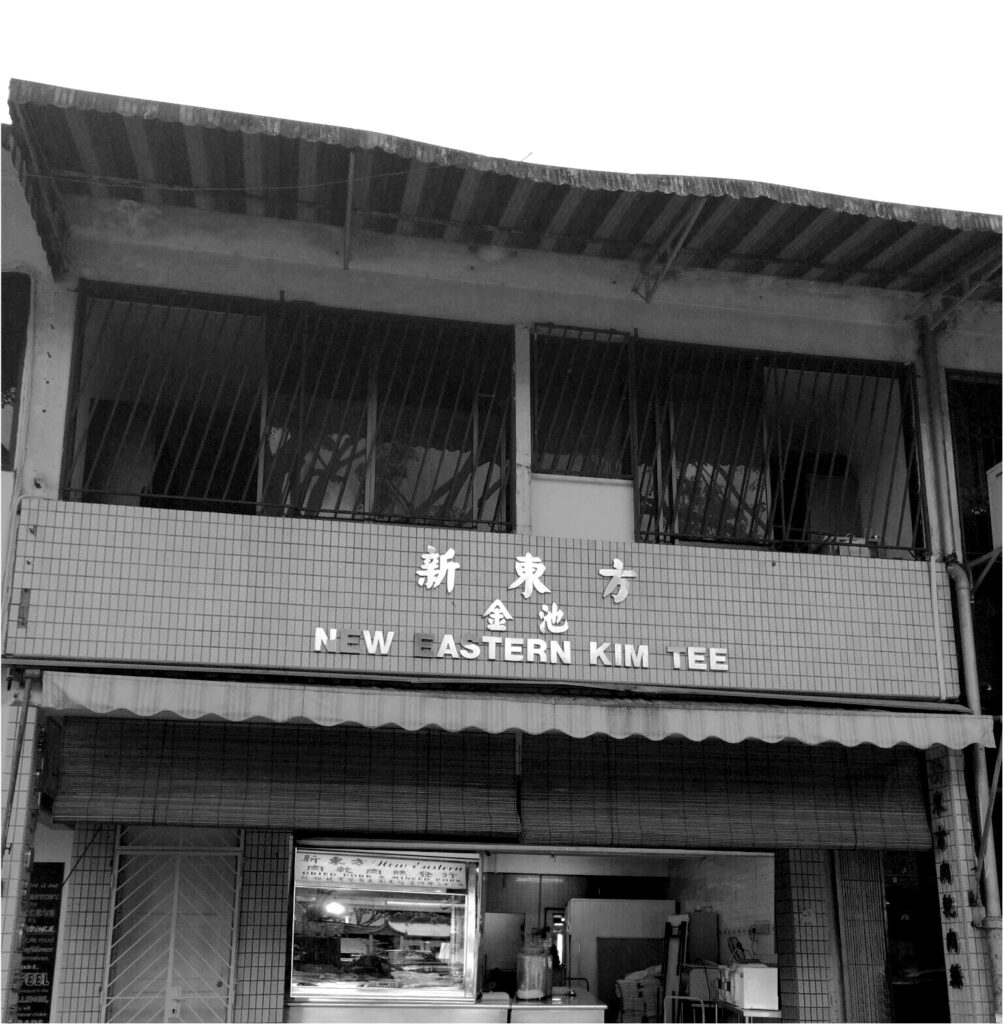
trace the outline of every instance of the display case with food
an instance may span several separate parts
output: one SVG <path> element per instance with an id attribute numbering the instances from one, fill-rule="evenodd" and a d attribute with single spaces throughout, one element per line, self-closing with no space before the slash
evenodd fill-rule
<path id="1" fill-rule="evenodd" d="M 298 848 L 295 857 L 291 944 L 290 1000 L 294 1001 L 385 1000 L 475 1000 L 477 859 L 472 857 L 384 854 L 362 851 Z"/>

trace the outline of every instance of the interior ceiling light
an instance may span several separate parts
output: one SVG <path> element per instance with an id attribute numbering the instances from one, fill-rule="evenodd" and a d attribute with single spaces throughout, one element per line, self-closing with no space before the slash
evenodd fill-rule
<path id="1" fill-rule="evenodd" d="M 345 914 L 347 908 L 341 903 L 335 900 L 328 900 L 323 905 L 323 909 L 324 913 L 334 916 L 340 916 Z"/>

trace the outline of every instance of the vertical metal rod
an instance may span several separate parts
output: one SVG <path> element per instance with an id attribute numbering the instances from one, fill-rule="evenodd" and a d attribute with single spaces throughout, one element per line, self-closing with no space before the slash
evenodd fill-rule
<path id="1" fill-rule="evenodd" d="M 117 826 L 115 836 L 114 854 L 111 871 L 112 883 L 108 889 L 107 900 L 107 931 L 102 968 L 101 1000 L 104 1009 L 103 1020 L 114 1019 L 111 1006 L 111 997 L 110 992 L 112 967 L 114 962 L 114 931 L 119 888 L 122 886 L 122 860 L 124 856 L 121 847 L 122 826 Z M 96 826 L 90 825 L 92 829 L 101 829 L 103 825 Z"/>
<path id="2" fill-rule="evenodd" d="M 139 445 L 141 451 L 159 411 L 165 390 L 170 384 L 175 391 L 175 400 L 178 400 L 182 390 L 174 376 L 174 365 L 183 358 L 183 350 L 180 340 L 184 335 L 184 329 L 192 309 L 190 303 L 186 308 L 172 340 L 164 346 L 169 352 L 165 367 L 160 371 L 160 381 L 155 394 L 150 404 L 151 411 Z M 150 486 L 150 492 L 155 491 L 155 474 L 166 445 L 167 435 L 165 429 L 156 441 L 157 450 L 154 455 Z M 136 408 L 139 404 L 139 396 L 137 392 Z M 155 346 L 150 345 L 151 353 Z M 153 363 L 152 355 L 149 364 Z"/>
<path id="3" fill-rule="evenodd" d="M 267 454 L 269 444 L 271 407 L 270 402 L 273 394 L 277 393 L 272 371 L 271 354 L 275 344 L 274 337 L 279 318 L 269 313 L 262 313 L 259 329 L 259 339 L 263 372 L 258 376 L 242 438 L 243 444 L 249 436 L 256 436 L 256 458 L 250 461 L 244 484 L 240 491 L 240 500 L 246 501 L 253 484 L 256 508 L 259 514 L 264 511 L 266 494 Z M 251 425 L 257 420 L 257 429 L 251 434 Z"/>
<path id="4" fill-rule="evenodd" d="M 129 354 L 124 370 L 119 374 L 115 397 L 111 404 L 109 413 L 106 420 L 98 443 L 92 450 L 94 454 L 89 473 L 85 475 L 82 487 L 84 491 L 88 490 L 95 471 L 100 462 L 100 456 L 104 451 L 104 447 L 112 427 L 112 420 L 113 414 L 120 404 L 127 381 L 131 375 L 133 366 L 138 358 L 139 345 L 130 345 Z M 114 368 L 114 361 L 109 359 L 106 366 L 106 377 L 112 373 Z M 148 304 L 144 316 L 144 324 L 149 315 L 151 308 Z M 128 311 L 123 319 L 122 333 L 128 320 Z M 126 310 L 131 309 L 133 303 L 129 303 Z M 88 435 L 87 442 L 92 439 Z"/>
<path id="5" fill-rule="evenodd" d="M 513 527 L 523 532 L 530 532 L 531 524 L 530 421 L 531 415 L 530 388 L 528 374 L 530 334 L 527 328 L 517 327 L 513 335 L 501 346 L 490 400 L 484 416 L 486 424 L 496 423 L 492 428 L 495 434 L 494 446 L 484 459 L 487 469 L 477 500 L 481 518 L 492 524 Z M 496 495 L 493 511 L 485 510 L 488 499 Z"/>
<path id="6" fill-rule="evenodd" d="M 911 372 L 900 374 L 896 391 L 907 444 L 905 472 L 907 494 L 903 502 L 909 511 L 909 524 L 910 528 L 909 547 L 915 552 L 919 549 L 930 549 L 929 533 L 931 526 L 928 520 L 928 507 L 925 500 L 924 467 L 919 440 L 919 398 L 915 374 Z"/>
<path id="7" fill-rule="evenodd" d="M 444 499 L 444 511 L 451 508 L 450 501 L 462 468 L 466 440 L 472 425 L 470 397 L 476 397 L 477 389 L 469 385 L 467 375 L 475 343 L 472 338 L 461 339 L 454 337 L 448 348 L 447 363 L 439 374 L 442 379 L 451 378 L 450 388 L 440 389 L 439 398 L 429 428 L 429 435 L 423 448 L 412 494 L 411 507 L 412 515 L 426 515 L 431 513 L 440 494 L 439 483 L 450 447 L 450 443 L 460 407 L 466 405 L 466 427 L 457 449 L 457 462 L 450 473 L 452 484 L 448 484 Z M 420 505 L 418 499 L 426 466 L 432 466 L 431 479 L 428 484 L 428 495 Z M 438 458 L 431 454 L 435 449 L 441 431 L 441 441 L 438 445 Z M 459 361 L 458 379 L 453 375 Z M 442 415 L 451 404 L 443 424 Z M 466 359 L 460 356 L 461 350 Z"/>
<path id="8" fill-rule="evenodd" d="M 87 453 L 95 451 L 94 440 L 91 433 L 96 407 L 93 396 L 102 392 L 114 369 L 119 369 L 114 360 L 101 358 L 103 341 L 117 303 L 92 296 L 86 290 L 81 293 L 81 301 L 86 310 L 78 317 L 76 342 L 79 352 L 79 372 L 74 420 L 76 432 L 76 445 L 67 473 L 67 478 L 72 481 L 79 479 L 78 495 L 84 498 L 95 466 L 88 466 Z M 91 330 L 92 313 L 100 307 L 105 311 L 98 328 Z M 91 401 L 88 409 L 82 405 L 85 397 Z M 93 344 L 88 343 L 93 334 L 95 338 Z M 110 425 L 106 423 L 104 434 Z"/>
<path id="9" fill-rule="evenodd" d="M 504 351 L 506 345 L 500 344 L 501 340 L 492 334 L 490 338 L 491 355 L 490 366 L 492 377 L 486 380 L 489 362 L 485 357 L 482 361 L 482 372 L 474 397 L 473 413 L 474 427 L 470 447 L 470 473 L 462 495 L 458 495 L 463 509 L 469 511 L 475 525 L 480 525 L 484 518 L 484 488 L 489 485 L 496 464 L 493 458 L 489 458 L 485 466 L 484 450 L 489 440 L 495 413 L 495 403 L 499 380 L 499 351 Z M 484 466 L 484 481 L 479 494 L 477 490 L 477 475 Z"/>
<path id="10" fill-rule="evenodd" d="M 697 481 L 696 475 L 688 486 L 686 478 L 690 467 L 695 466 L 692 456 L 701 421 L 704 425 L 704 435 L 705 441 L 713 411 L 704 418 L 702 411 L 707 408 L 706 394 L 711 382 L 706 367 L 706 355 L 693 346 L 688 351 L 688 365 L 677 380 L 670 377 L 670 392 L 677 414 L 685 411 L 688 426 L 683 444 L 679 444 L 676 439 L 684 436 L 678 432 L 670 442 L 674 456 L 677 460 L 675 493 L 677 497 L 676 518 L 673 532 L 678 536 L 688 536 Z M 696 375 L 700 380 L 691 399 L 691 386 Z"/>
<path id="11" fill-rule="evenodd" d="M 479 400 L 485 375 L 488 369 L 493 340 L 487 332 L 475 331 L 468 342 L 470 357 L 477 360 L 474 378 L 464 389 L 466 400 L 463 406 L 465 425 L 457 446 L 457 463 L 451 475 L 446 496 L 446 507 L 466 513 L 477 468 L 481 433 L 479 418 L 480 407 Z M 453 417 L 446 431 L 446 441 L 433 484 L 437 485 L 442 469 L 447 444 L 453 430 Z M 453 415 L 458 411 L 461 396 L 459 392 Z"/>
<path id="12" fill-rule="evenodd" d="M 184 419 L 183 402 L 186 398 L 187 375 L 181 382 L 175 382 L 174 392 L 169 413 L 163 426 L 156 459 L 159 462 L 169 450 L 168 446 L 176 418 L 179 422 Z M 206 338 L 210 322 L 211 311 L 201 308 L 197 331 L 194 338 L 184 347 L 178 346 L 183 361 L 182 373 L 186 374 L 196 357 L 203 349 L 212 347 L 216 340 L 214 336 Z M 171 496 L 184 495 L 184 488 L 172 489 L 173 480 L 183 458 L 183 442 L 178 444 L 173 452 L 167 476 L 163 483 L 163 494 L 157 496 Z M 189 416 L 193 414 L 196 395 Z M 203 380 L 210 371 L 207 365 Z"/>
<path id="13" fill-rule="evenodd" d="M 376 388 L 377 377 L 392 327 L 392 320 L 360 322 L 353 319 L 342 352 L 342 365 L 352 364 L 354 368 L 344 402 L 337 432 L 339 438 L 347 438 L 349 446 L 348 458 L 342 483 L 333 508 L 353 515 L 371 511 L 373 494 L 369 454 L 374 445 Z M 361 459 L 361 486 L 350 509 L 345 507 L 345 495 L 355 466 Z M 372 340 L 377 328 L 381 328 L 379 341 Z"/>
<path id="14" fill-rule="evenodd" d="M 678 417 L 672 387 L 677 375 L 677 369 L 682 348 L 673 346 L 659 352 L 659 372 L 653 379 L 659 461 L 658 467 L 660 475 L 657 494 L 660 538 L 666 541 L 674 540 L 679 496 L 676 477 L 679 461 L 677 439 L 677 429 Z"/>
<path id="15" fill-rule="evenodd" d="M 875 449 L 873 442 L 874 423 L 879 412 L 878 405 L 882 379 L 872 375 L 863 378 L 860 388 L 860 397 L 855 422 L 856 427 L 851 449 L 855 462 L 858 458 L 862 463 L 870 461 L 872 482 L 869 492 L 866 496 L 861 486 L 858 490 L 858 509 L 862 533 L 865 539 L 870 539 L 875 533 L 873 517 L 877 486 L 876 460 L 880 457 L 880 449 Z M 866 404 L 866 410 L 861 410 L 866 385 L 870 392 L 870 400 Z"/>
<path id="16" fill-rule="evenodd" d="M 0 849 L 6 857 L 8 843 L 9 827 L 17 791 L 17 786 L 20 775 L 20 768 L 30 706 L 31 682 L 29 677 L 23 675 L 23 685 L 24 691 L 19 712 L 7 789 L 3 815 L 2 842 Z"/>
<path id="17" fill-rule="evenodd" d="M 884 389 L 884 415 L 879 437 L 873 440 L 872 445 L 875 452 L 885 452 L 889 450 L 888 434 L 891 430 L 894 434 L 891 449 L 894 453 L 892 460 L 892 467 L 898 462 L 898 454 L 904 441 L 901 415 L 892 418 L 892 394 L 891 381 L 886 380 Z M 890 485 L 886 489 L 885 500 L 881 503 L 878 491 L 878 479 L 875 473 L 871 506 L 884 507 L 879 534 L 883 537 L 888 535 L 892 491 Z M 887 475 L 890 480 L 894 480 L 895 475 L 890 469 Z"/>
<path id="18" fill-rule="evenodd" d="M 216 446 L 216 452 L 207 476 L 209 481 L 216 481 L 221 460 L 227 459 L 231 467 L 223 486 L 218 491 L 220 499 L 230 499 L 230 484 L 236 467 L 244 450 L 243 444 L 227 444 L 238 410 L 243 404 L 242 399 L 244 388 L 251 366 L 254 365 L 256 371 L 261 368 L 253 360 L 246 357 L 235 361 L 242 367 L 231 401 L 227 403 L 229 407 L 224 426 Z M 249 314 L 241 314 L 241 327 L 246 322 Z M 243 330 L 238 330 L 238 337 L 243 337 Z M 253 408 L 257 403 L 251 403 Z"/>
<path id="19" fill-rule="evenodd" d="M 475 398 L 476 431 L 471 450 L 471 473 L 466 494 L 463 500 L 463 508 L 469 507 L 476 523 L 483 521 L 483 500 L 476 496 L 476 475 L 485 464 L 484 451 L 492 429 L 492 422 L 496 418 L 495 407 L 499 383 L 500 369 L 505 365 L 500 356 L 508 346 L 492 334 L 490 338 L 492 351 L 491 356 L 491 378 L 479 380 Z M 493 458 L 488 460 L 483 474 L 487 482 L 491 476 L 496 462 Z M 486 358 L 483 366 L 489 366 Z"/>
<path id="20" fill-rule="evenodd" d="M 826 453 L 824 444 L 825 440 L 824 431 L 827 417 L 831 415 L 833 407 L 832 398 L 838 374 L 833 370 L 831 362 L 827 361 L 825 370 L 816 372 L 826 378 L 824 416 L 818 416 L 819 406 L 812 401 L 806 430 L 811 431 L 812 426 L 816 427 L 814 440 L 809 433 L 808 438 L 811 442 L 811 468 L 806 475 L 805 486 L 805 503 L 811 498 L 815 481 L 819 475 L 819 469 L 823 454 L 829 454 L 830 474 L 832 470 L 832 453 Z M 801 550 L 811 540 L 813 531 L 810 527 L 809 515 L 806 510 L 805 518 L 800 527 Z"/>
<path id="21" fill-rule="evenodd" d="M 281 408 L 280 398 L 285 397 L 286 401 L 281 424 L 263 423 L 259 444 L 264 445 L 268 443 L 268 434 L 277 429 L 280 445 L 289 445 L 294 453 L 289 462 L 290 467 L 295 467 L 297 461 L 295 453 L 301 440 L 293 436 L 291 425 L 301 382 L 300 367 L 304 357 L 302 336 L 304 311 L 282 308 L 274 320 L 278 328 L 272 331 L 269 348 L 274 351 L 281 344 L 282 366 L 274 380 L 269 377 L 271 405 L 269 419 L 273 408 Z M 260 487 L 262 492 L 267 499 L 280 460 L 273 458 Z M 282 489 L 275 500 L 266 503 L 287 510 L 292 480 L 284 485 L 280 479 L 278 484 Z M 266 360 L 270 369 L 272 364 L 270 350 Z"/>
<path id="22" fill-rule="evenodd" d="M 312 458 L 303 464 L 303 477 L 307 482 L 306 489 L 298 501 L 299 511 L 329 511 L 327 492 L 339 464 L 341 445 L 341 434 L 331 429 L 331 414 L 340 392 L 341 375 L 349 360 L 345 359 L 346 334 L 350 335 L 350 322 L 340 317 L 314 314 L 314 330 L 303 354 L 303 364 L 311 367 L 310 374 L 314 382 L 305 417 L 311 431 Z M 312 368 L 311 361 L 313 354 L 318 348 L 323 348 L 319 364 Z M 315 413 L 318 395 L 322 388 L 326 397 L 321 403 L 319 416 Z M 333 379 L 329 377 L 328 364 L 333 355 L 335 359 Z M 323 452 L 330 451 L 325 464 Z M 308 446 L 304 451 L 307 459 L 310 450 Z M 316 492 L 316 500 L 311 496 Z"/>
<path id="23" fill-rule="evenodd" d="M 534 380 L 540 373 L 542 362 L 549 361 L 549 371 L 542 397 L 537 389 L 538 385 L 534 388 L 534 467 L 539 472 L 566 472 L 571 468 L 570 459 L 564 459 L 562 445 L 566 431 L 556 434 L 564 408 L 567 394 L 572 385 L 571 367 L 580 356 L 578 352 L 579 343 L 567 339 L 565 333 L 556 338 L 548 333 L 547 337 L 538 339 L 534 348 Z M 541 435 L 540 430 L 542 423 L 549 425 L 546 433 Z"/>
<path id="24" fill-rule="evenodd" d="M 436 356 L 426 365 L 421 398 L 413 407 L 411 418 L 412 425 L 407 446 L 408 451 L 421 448 L 410 494 L 401 511 L 406 514 L 422 517 L 425 510 L 419 504 L 421 482 L 427 466 L 434 464 L 430 486 L 430 497 L 434 495 L 439 472 L 446 454 L 446 446 L 457 406 L 462 396 L 465 366 L 460 366 L 460 380 L 452 380 L 454 368 L 464 355 L 469 363 L 470 349 L 467 345 L 459 346 L 457 337 L 440 327 L 436 340 Z M 452 412 L 445 417 L 445 430 L 438 460 L 431 454 L 435 450 L 436 434 L 443 426 L 441 421 L 448 402 L 450 389 L 453 389 Z M 431 409 L 426 399 L 433 377 L 438 377 L 439 383 Z M 427 415 L 428 419 L 423 436 L 416 437 L 418 422 Z M 395 436 L 403 410 L 399 410 L 394 432 Z"/>
<path id="25" fill-rule="evenodd" d="M 846 417 L 847 437 L 845 444 L 845 454 L 847 462 L 847 471 L 843 476 L 838 496 L 838 506 L 841 510 L 845 506 L 851 475 L 855 478 L 857 486 L 854 497 L 856 504 L 855 510 L 857 531 L 864 537 L 865 541 L 870 538 L 862 513 L 860 479 L 860 473 L 853 468 L 863 465 L 865 461 L 871 466 L 871 473 L 874 478 L 873 460 L 878 453 L 871 450 L 871 445 L 860 445 L 859 440 L 862 431 L 866 437 L 869 432 L 872 419 L 869 415 L 865 420 L 862 415 L 865 393 L 869 384 L 876 383 L 875 377 L 862 374 L 854 374 L 855 388 L 857 397 L 855 407 L 852 414 Z"/>
<path id="26" fill-rule="evenodd" d="M 308 508 L 311 483 L 324 441 L 324 433 L 313 414 L 318 392 L 325 375 L 326 366 L 332 349 L 330 344 L 318 345 L 318 339 L 325 322 L 317 313 L 311 311 L 309 333 L 301 331 L 301 342 L 298 364 L 298 399 L 295 403 L 298 421 L 297 457 L 293 469 L 294 475 L 290 485 L 287 514 L 300 514 Z M 313 360 L 317 351 L 321 352 L 320 364 L 315 366 Z M 307 377 L 314 382 L 307 400 Z"/>
<path id="27" fill-rule="evenodd" d="M 820 467 L 822 456 L 828 457 L 828 468 L 824 478 L 823 501 L 829 516 L 834 481 L 838 474 L 845 483 L 849 479 L 851 471 L 849 453 L 845 451 L 843 442 L 848 417 L 846 413 L 852 376 L 848 373 L 837 373 L 833 371 L 830 376 L 831 387 L 829 391 L 836 389 L 838 380 L 843 381 L 840 397 L 830 405 L 831 413 L 827 419 L 834 421 L 834 429 L 830 440 L 821 433 L 821 427 L 825 425 L 820 423 L 820 441 L 817 454 Z M 833 517 L 826 532 L 841 533 L 835 529 L 836 521 Z"/>
<path id="28" fill-rule="evenodd" d="M 181 467 L 182 456 L 189 437 L 192 433 L 203 390 L 206 386 L 212 372 L 212 365 L 210 361 L 203 370 L 200 381 L 190 402 L 186 419 L 177 444 L 174 463 L 165 485 L 165 493 L 170 494 L 175 475 Z M 196 464 L 193 458 L 187 480 L 180 488 L 178 492 L 181 496 L 186 496 L 195 470 Z M 207 323 L 210 314 L 206 313 L 202 324 Z M 181 389 L 179 388 L 179 402 Z"/>
<path id="29" fill-rule="evenodd" d="M 243 425 L 230 450 L 240 453 L 248 452 L 248 441 L 253 423 L 258 422 L 259 430 L 267 418 L 267 391 L 268 369 L 265 339 L 267 329 L 263 316 L 254 313 L 252 320 L 256 326 L 256 345 L 251 345 L 252 338 L 247 339 L 251 353 L 242 360 L 244 366 L 234 403 L 234 411 L 239 407 L 244 409 Z M 233 500 L 238 503 L 247 501 L 247 490 L 252 479 L 255 483 L 254 505 L 259 507 L 261 499 L 261 484 L 264 474 L 263 458 L 265 449 L 259 443 L 249 454 L 247 461 L 252 467 L 244 487 L 238 494 L 235 490 L 235 479 L 241 459 L 237 458 L 230 459 L 230 468 L 223 486 L 223 494 L 233 495 Z M 254 368 L 250 383 L 245 389 L 245 382 Z"/>
<path id="30" fill-rule="evenodd" d="M 1001 776 L 1001 750 L 997 749 L 995 759 L 995 766 L 992 781 L 986 801 L 980 836 L 979 852 L 976 865 L 975 875 L 976 885 L 980 881 L 986 861 L 987 850 L 992 833 L 992 819 L 997 793 L 999 789 Z M 982 751 L 978 750 L 975 756 L 982 756 Z"/>
<path id="31" fill-rule="evenodd" d="M 747 360 L 743 357 L 735 368 L 732 387 L 737 389 L 740 379 L 745 381 L 744 397 L 737 432 L 728 449 L 730 465 L 724 483 L 725 500 L 721 502 L 721 512 L 714 532 L 715 536 L 724 535 L 733 540 L 743 539 L 740 523 L 743 512 L 747 511 L 749 520 L 749 539 L 755 539 L 755 520 L 754 507 L 750 507 L 746 501 L 746 483 L 755 458 L 755 448 L 762 416 L 761 397 L 761 382 L 758 374 L 760 359 L 754 354 Z M 736 512 L 734 531 L 726 535 L 723 527 L 728 506 L 728 497 L 734 493 Z M 750 410 L 754 409 L 751 438 L 746 450 L 747 426 Z M 741 479 L 738 483 L 735 476 L 741 466 Z M 735 403 L 733 399 L 729 404 L 729 418 Z"/>
<path id="32" fill-rule="evenodd" d="M 348 157 L 348 170 L 345 215 L 344 241 L 343 252 L 343 270 L 349 270 L 351 254 L 353 209 L 354 201 L 355 151 L 350 149 Z"/>
<path id="33" fill-rule="evenodd" d="M 705 417 L 703 442 L 695 464 L 697 468 L 694 480 L 694 492 L 703 478 L 706 482 L 706 491 L 702 498 L 696 492 L 691 500 L 688 525 L 693 528 L 694 505 L 703 506 L 696 509 L 699 519 L 693 532 L 696 537 L 705 537 L 707 514 L 712 503 L 721 465 L 721 455 L 727 432 L 727 424 L 730 410 L 727 402 L 723 400 L 729 368 L 723 353 L 718 353 L 722 364 L 717 372 L 712 369 L 714 353 L 708 352 L 705 372 L 715 378 L 716 385 L 712 394 L 710 406 Z M 724 422 L 720 421 L 723 404 Z"/>
<path id="34" fill-rule="evenodd" d="M 191 468 L 183 492 L 183 497 L 195 497 L 192 485 L 204 451 L 211 438 L 217 449 L 222 448 L 222 437 L 214 438 L 212 432 L 212 425 L 221 404 L 230 405 L 232 410 L 232 402 L 222 402 L 224 390 L 229 382 L 229 377 L 234 361 L 227 360 L 226 371 L 219 374 L 216 392 L 208 403 L 209 409 L 201 428 L 201 435 L 195 452 L 191 459 Z M 227 325 L 235 314 L 228 311 L 221 314 L 221 322 L 215 336 L 212 354 L 218 359 L 222 353 L 223 343 Z M 210 472 L 206 476 L 203 493 L 196 496 L 205 500 L 210 497 L 214 481 Z M 237 314 L 240 318 L 238 323 L 243 321 L 243 314 Z M 193 417 L 196 410 L 193 406 Z"/>
<path id="35" fill-rule="evenodd" d="M 635 501 L 636 532 L 638 541 L 662 541 L 662 514 L 661 423 L 658 408 L 655 383 L 660 373 L 660 352 L 650 344 L 635 339 L 631 341 L 631 382 L 633 458 L 636 496 Z"/>

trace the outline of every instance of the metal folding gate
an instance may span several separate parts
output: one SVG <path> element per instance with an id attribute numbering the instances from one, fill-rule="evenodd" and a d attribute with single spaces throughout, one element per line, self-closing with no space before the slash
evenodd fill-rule
<path id="1" fill-rule="evenodd" d="M 115 857 L 115 882 L 105 989 L 105 1020 L 109 1022 L 221 1022 L 230 1020 L 242 853 L 242 833 L 235 829 L 124 828 L 120 832 Z"/>

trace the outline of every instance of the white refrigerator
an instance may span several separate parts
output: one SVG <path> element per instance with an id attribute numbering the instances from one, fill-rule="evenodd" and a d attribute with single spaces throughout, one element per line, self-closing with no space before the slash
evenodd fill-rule
<path id="1" fill-rule="evenodd" d="M 567 960 L 566 978 L 585 980 L 591 993 L 607 1004 L 615 994 L 615 982 L 627 974 L 662 963 L 667 918 L 677 913 L 677 900 L 595 899 L 575 898 L 569 900 L 566 908 Z M 581 987 L 581 981 L 569 980 L 571 987 Z"/>

